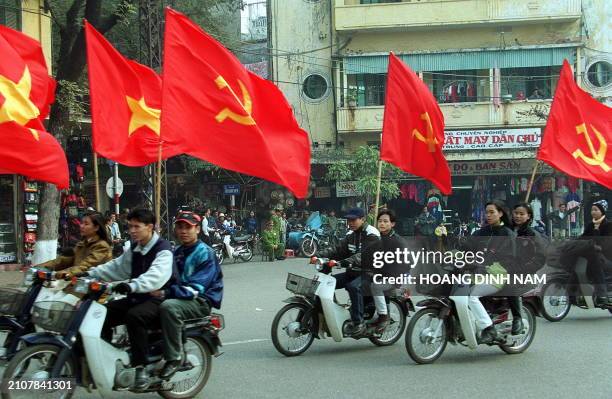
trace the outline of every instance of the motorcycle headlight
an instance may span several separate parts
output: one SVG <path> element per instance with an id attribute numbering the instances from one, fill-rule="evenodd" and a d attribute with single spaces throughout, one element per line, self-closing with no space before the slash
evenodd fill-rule
<path id="1" fill-rule="evenodd" d="M 321 271 L 323 270 L 323 264 L 319 262 L 315 263 L 315 269 L 320 272 Z"/>
<path id="2" fill-rule="evenodd" d="M 88 279 L 78 279 L 74 287 L 74 291 L 77 293 L 87 294 L 89 292 L 89 288 L 90 280 Z"/>

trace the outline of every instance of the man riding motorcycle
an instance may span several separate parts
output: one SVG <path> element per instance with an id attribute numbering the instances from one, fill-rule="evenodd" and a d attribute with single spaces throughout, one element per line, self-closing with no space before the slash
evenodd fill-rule
<path id="1" fill-rule="evenodd" d="M 159 309 L 162 299 L 150 294 L 156 291 L 168 287 L 172 276 L 173 256 L 170 243 L 160 237 L 154 230 L 157 218 L 149 209 L 135 209 L 128 214 L 128 229 L 132 242 L 130 247 L 119 257 L 83 273 L 76 274 L 77 277 L 89 276 L 109 282 L 116 281 L 131 280 L 127 282 L 122 282 L 115 286 L 114 292 L 127 295 L 127 298 L 110 302 L 106 305 L 108 310 L 102 333 L 103 338 L 110 342 L 112 338 L 112 327 L 126 324 L 132 352 L 132 363 L 136 368 L 134 389 L 146 389 L 149 383 L 147 372 L 144 367 L 149 345 L 147 331 L 152 323 L 158 322 L 159 316 Z"/>
<path id="2" fill-rule="evenodd" d="M 363 277 L 363 272 L 353 271 L 351 267 L 364 269 L 363 267 L 372 265 L 373 250 L 380 240 L 380 234 L 377 229 L 365 222 L 365 212 L 360 208 L 351 208 L 345 216 L 348 222 L 349 232 L 334 248 L 318 251 L 316 256 L 338 260 L 341 267 L 347 268 L 346 272 L 335 275 L 336 281 L 336 288 L 345 288 L 348 292 L 351 301 L 350 312 L 352 323 L 348 326 L 347 333 L 351 335 L 360 335 L 366 328 L 363 320 L 364 304 L 362 291 Z"/>
<path id="3" fill-rule="evenodd" d="M 175 249 L 174 255 L 175 275 L 175 281 L 165 289 L 153 292 L 151 295 L 164 299 L 159 309 L 164 339 L 163 345 L 165 365 L 159 376 L 163 379 L 169 379 L 178 369 L 182 365 L 181 333 L 184 320 L 200 318 L 210 315 L 211 308 L 220 308 L 223 292 L 223 275 L 213 249 L 198 239 L 202 218 L 195 213 L 183 211 L 177 215 L 175 222 L 175 234 L 181 245 Z"/>

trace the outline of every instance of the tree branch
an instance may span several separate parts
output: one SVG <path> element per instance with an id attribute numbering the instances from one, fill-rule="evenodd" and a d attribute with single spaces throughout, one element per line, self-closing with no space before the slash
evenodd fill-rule
<path id="1" fill-rule="evenodd" d="M 65 30 L 65 25 L 61 23 L 61 22 L 57 16 L 55 11 L 49 0 L 44 0 L 44 7 L 49 13 L 53 22 L 58 28 L 60 32 Z"/>

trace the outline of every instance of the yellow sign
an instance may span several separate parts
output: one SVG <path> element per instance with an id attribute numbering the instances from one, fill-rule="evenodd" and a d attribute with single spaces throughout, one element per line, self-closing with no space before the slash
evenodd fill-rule
<path id="1" fill-rule="evenodd" d="M 252 101 L 248 91 L 242 82 L 238 79 L 238 83 L 241 89 L 243 99 L 241 102 L 224 78 L 220 75 L 214 80 L 220 90 L 227 88 L 235 98 L 247 115 L 242 115 L 235 112 L 226 107 L 222 111 L 217 114 L 215 118 L 217 122 L 221 123 L 228 118 L 239 124 L 246 125 L 255 125 L 256 123 L 251 116 L 252 110 Z"/>
<path id="2" fill-rule="evenodd" d="M 31 85 L 32 81 L 28 67 L 26 66 L 23 74 L 18 83 L 16 83 L 5 77 L 0 75 L 0 93 L 4 98 L 4 102 L 0 109 L 0 123 L 10 122 L 11 121 L 23 126 L 40 115 L 40 111 L 30 99 Z M 30 129 L 36 140 L 39 140 L 38 131 Z"/>
<path id="3" fill-rule="evenodd" d="M 413 129 L 413 137 L 415 137 L 419 140 L 427 144 L 429 152 L 435 152 L 436 146 L 439 142 L 434 136 L 433 128 L 432 125 L 429 114 L 426 112 L 419 117 L 423 120 L 427 122 L 427 135 L 425 138 L 420 131 L 416 129 Z"/>
<path id="4" fill-rule="evenodd" d="M 130 120 L 128 131 L 129 137 L 136 130 L 141 127 L 146 126 L 148 127 L 159 136 L 160 134 L 160 120 L 161 110 L 149 107 L 146 103 L 144 97 L 142 97 L 138 100 L 128 96 L 126 96 L 126 100 L 132 114 Z"/>
<path id="5" fill-rule="evenodd" d="M 574 151 L 572 155 L 575 159 L 579 158 L 589 165 L 601 167 L 605 172 L 609 172 L 611 169 L 605 162 L 607 151 L 607 142 L 601 133 L 592 125 L 590 125 L 592 130 L 599 141 L 599 149 L 596 151 L 592 141 L 585 123 L 576 126 L 577 135 L 583 134 L 587 143 L 591 155 L 590 157 L 584 154 L 582 150 L 578 149 Z"/>

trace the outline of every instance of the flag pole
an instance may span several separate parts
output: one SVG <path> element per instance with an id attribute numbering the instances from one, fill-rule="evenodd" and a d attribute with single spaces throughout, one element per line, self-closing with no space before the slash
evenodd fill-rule
<path id="1" fill-rule="evenodd" d="M 383 161 L 379 159 L 378 164 L 378 173 L 377 180 L 376 197 L 375 204 L 374 221 L 376 224 L 376 218 L 377 218 L 380 199 L 381 178 L 382 176 L 382 163 Z"/>
<path id="2" fill-rule="evenodd" d="M 535 178 L 536 173 L 540 163 L 540 160 L 536 160 L 528 186 L 527 191 L 525 198 L 525 203 L 528 203 L 530 195 L 533 185 Z"/>
<path id="3" fill-rule="evenodd" d="M 97 154 L 94 150 L 93 155 L 94 176 L 95 178 L 95 197 L 96 211 L 100 213 L 100 204 L 99 183 L 99 178 L 98 163 L 98 159 Z"/>
<path id="4" fill-rule="evenodd" d="M 158 156 L 156 178 L 156 189 L 155 214 L 157 222 L 157 228 L 158 232 L 161 232 L 161 221 L 160 217 L 161 201 L 161 175 L 162 153 L 162 142 L 160 141 L 158 149 Z"/>

